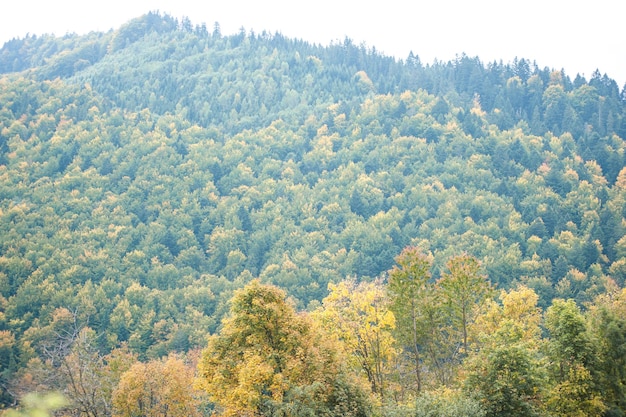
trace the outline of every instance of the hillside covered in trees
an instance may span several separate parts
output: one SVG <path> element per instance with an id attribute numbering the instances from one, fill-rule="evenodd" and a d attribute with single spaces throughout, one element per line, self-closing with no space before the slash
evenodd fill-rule
<path id="1" fill-rule="evenodd" d="M 180 391 L 181 415 L 209 414 L 216 410 L 226 415 L 413 415 L 423 409 L 455 404 L 467 415 L 569 415 L 584 404 L 586 415 L 624 415 L 626 396 L 625 312 L 626 248 L 626 92 L 599 71 L 588 79 L 540 66 L 527 59 L 488 63 L 464 55 L 451 62 L 422 63 L 416 54 L 398 61 L 349 40 L 323 47 L 265 32 L 223 35 L 218 27 L 197 26 L 152 12 L 110 32 L 60 36 L 30 36 L 5 43 L 0 52 L 0 405 L 11 406 L 24 392 L 57 389 L 71 397 L 74 415 L 172 415 L 153 409 L 134 410 L 141 378 L 166 373 L 190 390 L 196 364 L 206 380 L 196 383 L 197 392 Z M 274 363 L 242 341 L 259 310 L 247 311 L 246 297 L 268 303 L 284 330 L 281 344 L 269 346 Z M 368 305 L 380 307 L 378 342 L 390 344 L 377 358 L 359 356 L 353 321 L 341 329 L 328 326 Z M 498 360 L 528 370 L 546 364 L 547 375 L 517 375 L 523 396 L 514 409 L 496 410 L 489 406 L 502 401 L 485 381 L 498 381 Z M 485 294 L 464 304 L 445 277 L 478 276 Z M 71 377 L 87 363 L 103 365 L 89 386 L 103 399 L 89 403 Z M 392 286 L 393 273 L 421 264 L 421 286 L 399 291 Z M 261 369 L 268 371 L 237 386 L 220 385 L 216 368 L 228 375 Z M 555 399 L 568 391 L 577 392 L 581 402 L 564 406 Z M 423 333 L 410 335 L 410 316 L 420 317 Z M 227 348 L 240 353 L 244 365 L 225 361 Z M 483 397 L 464 397 L 463 384 L 473 386 Z M 310 363 L 301 359 L 293 352 L 307 352 Z M 424 309 L 407 311 L 414 301 Z M 303 370 L 286 372 L 287 363 Z"/>

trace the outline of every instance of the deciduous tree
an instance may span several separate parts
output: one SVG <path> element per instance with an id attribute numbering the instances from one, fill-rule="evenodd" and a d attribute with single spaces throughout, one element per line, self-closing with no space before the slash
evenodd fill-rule
<path id="1" fill-rule="evenodd" d="M 626 289 L 614 289 L 596 298 L 586 314 L 591 340 L 596 348 L 597 355 L 596 359 L 598 367 L 597 371 L 598 387 L 608 408 L 608 413 L 614 413 L 618 415 L 626 409 Z"/>
<path id="2" fill-rule="evenodd" d="M 367 413 L 364 403 L 357 401 L 359 390 L 346 379 L 339 359 L 340 351 L 325 334 L 318 330 L 305 314 L 298 314 L 287 300 L 284 292 L 276 287 L 261 284 L 258 280 L 254 280 L 236 292 L 231 303 L 230 315 L 223 321 L 221 332 L 211 337 L 198 366 L 199 373 L 198 386 L 207 392 L 211 401 L 217 405 L 224 416 L 237 416 L 278 415 L 293 416 L 298 415 L 298 410 L 324 409 L 331 415 L 336 415 L 334 409 L 341 410 L 343 406 L 355 407 L 356 415 L 363 415 Z M 341 395 L 341 390 L 348 391 Z"/>
<path id="3" fill-rule="evenodd" d="M 347 353 L 354 369 L 364 373 L 371 388 L 371 392 L 381 398 L 385 397 L 388 389 L 390 366 L 396 354 L 392 332 L 395 326 L 395 317 L 388 307 L 388 302 L 385 289 L 381 281 L 363 282 L 357 284 L 356 280 L 352 279 L 329 285 L 330 294 L 322 300 L 322 306 L 316 313 L 317 318 L 327 330 L 329 334 L 337 338 Z"/>
<path id="4" fill-rule="evenodd" d="M 485 275 L 481 274 L 481 269 L 478 260 L 470 255 L 464 254 L 464 255 L 453 257 L 446 264 L 448 272 L 444 273 L 438 283 L 442 290 L 442 296 L 449 310 L 451 319 L 453 326 L 460 330 L 462 337 L 461 342 L 465 353 L 468 349 L 468 326 L 473 320 L 478 311 L 478 306 L 491 294 L 491 285 Z"/>
<path id="5" fill-rule="evenodd" d="M 488 301 L 484 311 L 478 316 L 472 327 L 476 333 L 478 346 L 470 351 L 464 363 L 466 377 L 464 383 L 465 392 L 479 400 L 488 417 L 504 416 L 537 416 L 542 406 L 544 384 L 543 365 L 539 352 L 540 343 L 539 312 L 537 305 L 538 296 L 530 289 L 521 287 L 507 292 L 503 291 L 500 296 L 502 305 L 493 300 Z"/>
<path id="6" fill-rule="evenodd" d="M 127 371 L 123 374 L 113 394 L 112 401 L 112 417 L 135 417 L 139 416 L 170 417 L 200 417 L 201 392 L 194 389 L 194 368 L 186 364 L 181 358 L 173 354 L 162 360 L 154 360 L 147 363 L 137 362 Z"/>
<path id="7" fill-rule="evenodd" d="M 429 317 L 428 309 L 432 306 L 434 294 L 432 285 L 429 281 L 432 258 L 422 253 L 418 247 L 409 247 L 404 249 L 396 259 L 397 265 L 389 272 L 388 287 L 390 302 L 390 308 L 396 318 L 396 333 L 400 342 L 409 349 L 412 355 L 416 386 L 416 390 L 420 392 L 422 388 L 421 353 L 426 339 L 430 333 L 427 327 L 433 324 Z"/>
<path id="8" fill-rule="evenodd" d="M 547 402 L 548 409 L 558 416 L 586 416 L 593 417 L 602 415 L 606 407 L 596 387 L 592 372 L 596 366 L 596 355 L 587 330 L 585 318 L 573 300 L 556 299 L 546 312 L 545 317 L 545 324 L 550 336 L 548 340 L 548 357 L 550 361 L 550 372 L 552 387 Z"/>

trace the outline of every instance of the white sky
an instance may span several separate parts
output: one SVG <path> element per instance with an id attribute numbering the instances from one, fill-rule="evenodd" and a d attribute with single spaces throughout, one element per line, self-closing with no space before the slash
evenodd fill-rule
<path id="1" fill-rule="evenodd" d="M 94 30 L 107 31 L 149 11 L 158 10 L 177 17 L 188 16 L 194 24 L 206 23 L 209 30 L 217 20 L 224 34 L 236 33 L 241 26 L 258 33 L 264 30 L 325 45 L 332 41 L 341 41 L 347 36 L 357 44 L 363 43 L 383 53 L 405 59 L 411 50 L 420 57 L 423 63 L 432 63 L 435 58 L 446 61 L 463 52 L 470 56 L 478 56 L 483 63 L 501 60 L 506 63 L 517 57 L 535 60 L 540 67 L 563 69 L 573 79 L 578 72 L 588 79 L 596 68 L 616 80 L 621 90 L 626 81 L 626 39 L 621 1 L 611 0 L 580 1 L 562 0 L 416 0 L 412 1 L 388 0 L 383 1 L 323 0 L 310 1 L 286 0 L 112 0 L 95 2 L 91 0 L 0 0 L 0 45 L 12 38 L 32 34 L 53 33 L 59 35 L 74 32 L 81 34 Z"/>

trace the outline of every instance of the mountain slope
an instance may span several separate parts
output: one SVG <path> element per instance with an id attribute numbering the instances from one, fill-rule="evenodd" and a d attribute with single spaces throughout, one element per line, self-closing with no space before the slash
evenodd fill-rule
<path id="1" fill-rule="evenodd" d="M 321 47 L 267 33 L 228 36 L 151 13 L 109 33 L 59 38 L 28 38 L 7 43 L 0 52 L 0 196 L 0 305 L 0 328 L 17 336 L 14 367 L 24 366 L 33 353 L 23 346 L 36 346 L 49 335 L 56 312 L 65 307 L 106 337 L 99 340 L 104 350 L 126 340 L 132 349 L 150 357 L 203 344 L 206 332 L 215 330 L 232 290 L 257 277 L 285 288 L 304 307 L 326 295 L 327 284 L 349 276 L 374 277 L 386 272 L 403 247 L 414 244 L 434 254 L 436 275 L 450 255 L 467 252 L 480 259 L 491 280 L 502 288 L 519 281 L 536 289 L 545 305 L 555 296 L 587 300 L 614 280 L 623 285 L 626 274 L 625 202 L 626 193 L 624 100 L 613 81 L 597 73 L 588 81 L 531 65 L 527 60 L 484 66 L 478 59 L 464 56 L 453 62 L 423 66 L 415 56 L 402 63 L 350 43 Z"/>

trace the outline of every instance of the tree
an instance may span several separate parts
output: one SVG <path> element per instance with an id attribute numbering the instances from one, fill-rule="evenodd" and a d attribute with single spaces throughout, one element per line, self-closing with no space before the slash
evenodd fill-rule
<path id="1" fill-rule="evenodd" d="M 389 388 L 387 379 L 390 372 L 390 366 L 396 354 L 392 332 L 395 326 L 395 317 L 389 309 L 385 290 L 380 281 L 362 282 L 357 284 L 355 280 L 351 279 L 335 284 L 329 284 L 329 295 L 323 299 L 322 305 L 315 313 L 316 318 L 332 337 L 337 338 L 339 343 L 343 346 L 355 370 L 363 372 L 371 388 L 371 392 L 380 398 L 384 399 Z"/>
<path id="2" fill-rule="evenodd" d="M 423 392 L 415 401 L 415 411 L 413 415 L 416 417 L 485 417 L 486 411 L 481 405 L 479 401 L 460 391 L 447 389 L 446 390 L 430 391 Z"/>
<path id="3" fill-rule="evenodd" d="M 550 392 L 547 399 L 546 404 L 552 415 L 567 417 L 596 417 L 603 416 L 607 408 L 603 401 L 601 396 L 593 387 L 593 381 L 592 376 L 589 370 L 580 364 L 574 364 L 567 369 L 567 374 L 563 376 L 562 381 L 555 385 Z"/>
<path id="4" fill-rule="evenodd" d="M 551 356 L 557 379 L 564 379 L 570 367 L 576 364 L 588 365 L 592 359 L 592 347 L 586 329 L 586 324 L 583 316 L 578 307 L 573 300 L 569 300 L 555 299 L 553 303 L 547 310 L 545 316 L 545 324 L 550 336 L 549 356 Z"/>
<path id="5" fill-rule="evenodd" d="M 193 367 L 186 365 L 182 358 L 172 354 L 161 360 L 154 360 L 147 363 L 137 362 L 127 371 L 123 374 L 113 393 L 112 400 L 112 417 L 135 417 L 139 416 L 170 417 L 201 417 L 200 407 L 201 401 L 200 392 L 193 388 L 194 374 Z"/>
<path id="6" fill-rule="evenodd" d="M 626 289 L 619 290 L 614 289 L 596 298 L 586 314 L 591 339 L 597 350 L 598 374 L 598 387 L 608 408 L 607 415 L 623 415 L 626 408 Z"/>
<path id="7" fill-rule="evenodd" d="M 468 326 L 474 318 L 477 312 L 477 307 L 491 294 L 491 286 L 486 277 L 480 273 L 480 265 L 477 259 L 467 254 L 451 258 L 446 264 L 448 272 L 443 274 L 438 284 L 442 289 L 442 294 L 446 304 L 450 311 L 453 325 L 457 326 L 461 329 L 462 335 L 462 344 L 465 354 L 468 350 Z"/>
<path id="8" fill-rule="evenodd" d="M 207 392 L 211 401 L 220 408 L 223 416 L 236 416 L 279 415 L 296 416 L 298 410 L 317 408 L 331 409 L 328 415 L 334 415 L 333 408 L 341 409 L 341 398 L 359 398 L 358 389 L 344 377 L 339 356 L 339 351 L 305 314 L 297 314 L 282 290 L 253 280 L 242 289 L 236 292 L 231 302 L 230 315 L 223 320 L 221 333 L 211 336 L 198 365 L 199 376 L 198 386 Z M 343 405 L 354 404 L 356 415 L 367 415 L 363 402 L 353 403 L 349 401 Z"/>
<path id="9" fill-rule="evenodd" d="M 59 375 L 65 382 L 66 386 L 64 390 L 65 394 L 79 413 L 92 417 L 107 416 L 110 412 L 110 397 L 105 394 L 110 393 L 111 380 L 107 377 L 105 364 L 103 358 L 97 351 L 94 338 L 96 333 L 85 327 L 77 336 L 68 355 L 60 359 Z"/>
<path id="10" fill-rule="evenodd" d="M 39 330 L 43 339 L 40 343 L 43 360 L 35 356 L 22 371 L 16 374 L 11 386 L 17 395 L 25 395 L 29 392 L 58 391 L 67 402 L 65 409 L 68 414 L 92 417 L 109 416 L 111 411 L 111 398 L 112 392 L 120 377 L 137 358 L 124 347 L 113 349 L 108 355 L 102 355 L 97 348 L 96 332 L 88 327 L 81 328 L 77 321 L 77 313 L 61 308 L 54 311 L 52 323 Z"/>
<path id="11" fill-rule="evenodd" d="M 400 342 L 407 346 L 413 356 L 413 360 L 417 393 L 422 390 L 421 351 L 424 341 L 428 336 L 429 332 L 425 327 L 429 325 L 428 314 L 425 310 L 432 304 L 433 288 L 430 282 L 430 270 L 433 258 L 423 254 L 418 247 L 406 247 L 396 259 L 397 265 L 389 272 L 388 285 L 388 290 L 390 301 L 390 310 L 394 313 L 396 320 L 396 331 Z"/>
<path id="12" fill-rule="evenodd" d="M 481 354 L 485 360 L 473 367 L 465 383 L 468 394 L 476 396 L 486 411 L 486 417 L 507 417 L 512 416 L 525 417 L 538 416 L 540 380 L 537 371 L 538 365 L 531 352 L 521 344 L 505 344 L 485 351 Z"/>
<path id="13" fill-rule="evenodd" d="M 542 404 L 543 384 L 543 365 L 539 355 L 540 339 L 540 316 L 537 304 L 538 296 L 529 288 L 522 287 L 500 294 L 501 305 L 493 300 L 487 301 L 483 311 L 476 319 L 472 326 L 478 342 L 476 349 L 471 350 L 465 361 L 466 378 L 463 384 L 466 393 L 480 401 L 488 417 L 504 416 L 537 416 Z"/>
<path id="14" fill-rule="evenodd" d="M 7 388 L 8 387 L 9 375 L 16 370 L 17 363 L 15 338 L 12 332 L 5 330 L 1 330 L 0 333 L 0 407 L 9 405 L 12 401 L 11 394 Z"/>
<path id="15" fill-rule="evenodd" d="M 96 335 L 94 331 L 87 327 L 82 327 L 78 324 L 76 313 L 63 308 L 55 310 L 53 322 L 50 324 L 51 340 L 44 342 L 43 351 L 46 361 L 44 369 L 47 370 L 49 383 L 52 388 L 59 390 L 70 403 L 68 409 L 77 414 L 95 417 L 107 416 L 110 412 L 110 395 L 112 388 L 115 383 L 108 371 L 104 357 L 97 351 Z"/>
<path id="16" fill-rule="evenodd" d="M 550 375 L 553 382 L 553 387 L 547 400 L 547 406 L 556 416 L 588 416 L 593 417 L 602 415 L 606 408 L 599 392 L 597 392 L 591 372 L 594 368 L 596 356 L 588 334 L 584 317 L 573 300 L 556 299 L 546 312 L 545 317 L 545 324 L 550 336 L 548 343 L 548 356 L 550 360 Z"/>

